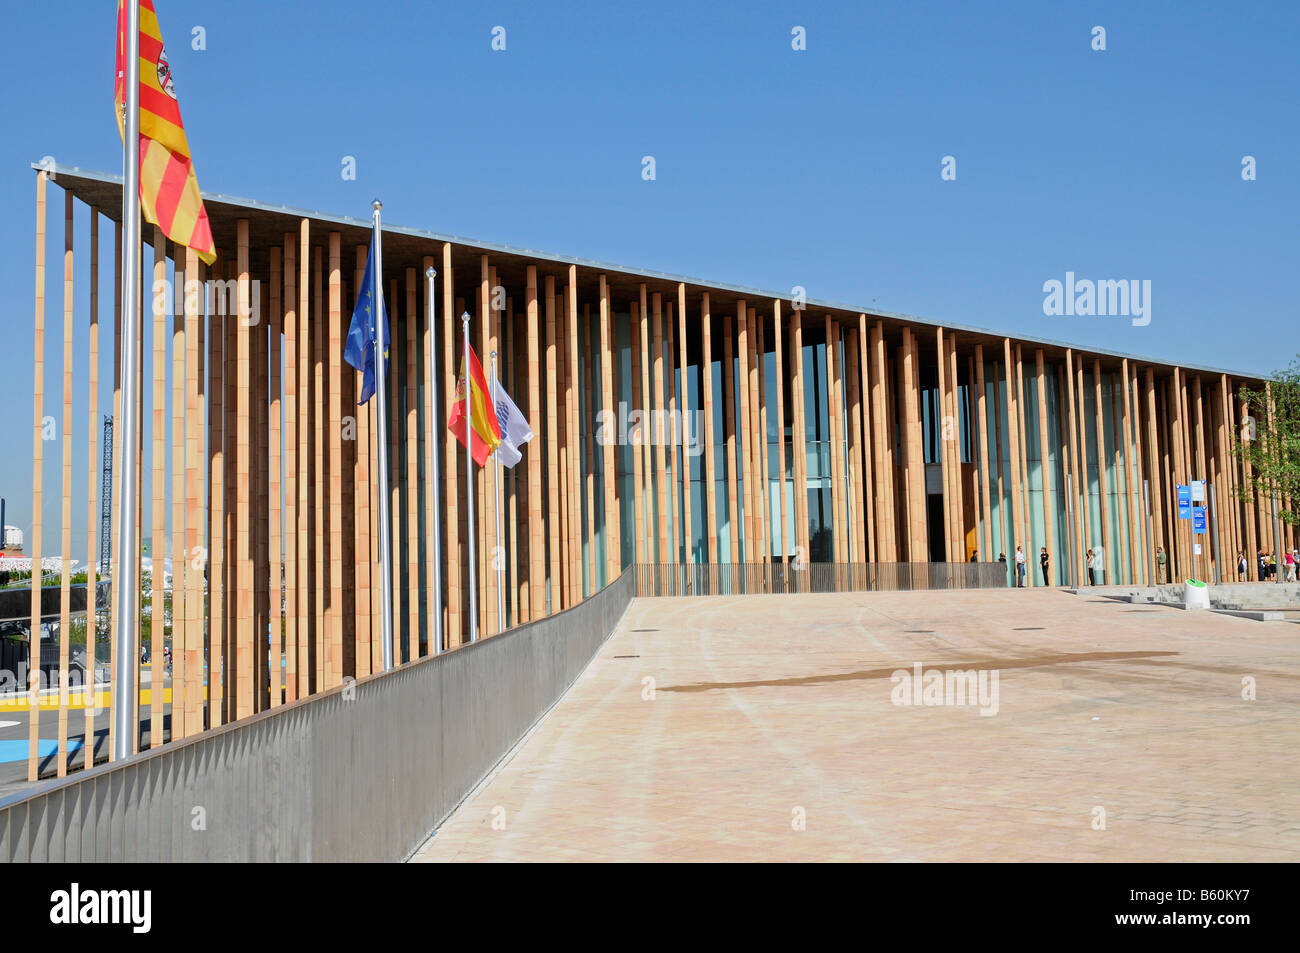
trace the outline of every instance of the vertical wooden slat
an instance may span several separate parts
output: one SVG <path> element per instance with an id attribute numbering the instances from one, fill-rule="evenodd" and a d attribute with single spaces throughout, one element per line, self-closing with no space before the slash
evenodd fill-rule
<path id="1" fill-rule="evenodd" d="M 858 364 L 858 329 L 851 326 L 843 332 L 844 350 L 845 409 L 847 413 L 848 451 L 847 486 L 850 492 L 851 535 L 852 539 L 851 560 L 861 564 L 867 562 L 864 484 L 862 468 L 862 418 L 860 388 L 860 370 Z"/>
<path id="2" fill-rule="evenodd" d="M 72 540 L 71 536 L 72 418 L 74 315 L 74 200 L 71 192 L 65 190 L 64 253 L 64 311 L 63 332 L 61 447 L 61 517 L 60 560 L 61 572 L 58 675 L 55 696 L 58 705 L 56 770 L 58 778 L 66 776 L 68 759 L 69 658 L 70 649 Z M 28 657 L 38 667 L 41 657 L 38 652 Z M 33 564 L 33 577 L 41 576 L 40 568 Z M 32 705 L 39 709 L 39 699 Z"/>
<path id="3" fill-rule="evenodd" d="M 692 469 L 688 433 L 688 422 L 691 418 L 689 359 L 686 312 L 686 287 L 684 283 L 678 283 L 678 341 L 680 357 L 678 363 L 681 376 L 681 392 L 680 405 L 682 426 L 681 483 L 683 520 L 682 525 L 683 550 L 685 562 L 689 564 L 694 562 L 693 546 L 694 538 L 691 478 Z M 696 438 L 698 443 L 699 435 L 697 431 Z"/>
<path id="4" fill-rule="evenodd" d="M 285 232 L 282 237 L 284 252 L 284 376 L 285 488 L 284 494 L 285 562 L 284 572 L 285 594 L 285 702 L 292 702 L 297 698 L 298 662 L 299 591 L 300 587 L 298 554 L 299 484 L 297 469 L 298 464 L 300 387 L 298 336 L 299 328 L 298 283 L 298 265 L 296 239 L 292 232 Z"/>
<path id="5" fill-rule="evenodd" d="M 883 320 L 878 319 L 871 332 L 871 347 L 875 370 L 871 383 L 871 401 L 874 432 L 873 436 L 876 458 L 876 521 L 880 538 L 879 559 L 884 562 L 894 562 L 898 560 L 897 534 L 894 504 L 894 420 L 887 414 L 886 403 L 889 392 L 886 352 L 883 331 Z"/>
<path id="6" fill-rule="evenodd" d="M 654 392 L 651 433 L 654 457 L 654 473 L 650 483 L 657 517 L 656 554 L 654 562 L 665 563 L 671 561 L 668 540 L 669 527 L 668 523 L 666 462 L 664 429 L 665 399 L 662 298 L 658 291 L 652 294 L 653 325 L 652 352 L 652 372 Z"/>
<path id="7" fill-rule="evenodd" d="M 341 432 L 342 424 L 342 366 L 343 334 L 342 330 L 341 235 L 335 231 L 329 233 L 327 354 L 328 360 L 328 417 L 329 473 L 327 486 L 329 551 L 328 555 L 329 593 L 327 600 L 327 649 L 325 689 L 333 688 L 342 682 L 343 575 L 342 448 Z M 385 386 L 381 380 L 376 386 Z M 376 281 L 383 280 L 377 274 Z"/>
<path id="8" fill-rule="evenodd" d="M 439 522 L 443 515 L 435 504 L 433 490 L 439 477 L 434 463 L 435 441 L 440 438 L 439 421 L 434 413 L 433 397 L 440 378 L 435 363 L 436 336 L 435 332 L 436 314 L 432 307 L 437 301 L 429 301 L 429 283 L 426 278 L 424 286 L 425 298 L 421 351 L 424 364 L 424 409 L 425 477 L 423 484 L 425 507 L 425 531 L 426 641 L 428 654 L 434 654 L 438 648 L 435 637 L 435 594 L 442 588 L 442 569 L 440 555 L 436 552 L 434 542 Z M 435 266 L 434 257 L 425 255 L 422 262 L 425 273 Z M 448 545 L 448 537 L 442 534 L 442 547 L 444 551 Z M 369 561 L 368 547 L 363 557 Z"/>
<path id="9" fill-rule="evenodd" d="M 291 295 L 283 294 L 283 249 L 279 246 L 271 246 L 271 304 L 269 317 L 267 359 L 264 363 L 267 374 L 267 413 L 269 446 L 266 487 L 267 505 L 267 536 L 269 588 L 270 647 L 268 653 L 268 686 L 270 707 L 281 705 L 284 680 L 284 610 L 282 502 L 283 444 L 282 421 L 282 333 L 292 319 Z"/>
<path id="10" fill-rule="evenodd" d="M 876 488 L 874 470 L 877 449 L 874 444 L 873 421 L 871 406 L 872 376 L 870 372 L 869 334 L 865 313 L 860 313 L 856 337 L 858 369 L 860 381 L 859 395 L 861 411 L 862 451 L 862 464 L 864 486 L 863 509 L 864 541 L 864 559 L 871 562 L 880 561 L 878 532 L 875 517 L 875 502 Z M 778 380 L 784 380 L 779 364 L 777 370 Z"/>
<path id="11" fill-rule="evenodd" d="M 408 598 L 407 615 L 408 621 L 407 644 L 408 659 L 413 660 L 419 657 L 420 628 L 419 624 L 420 602 L 419 530 L 418 429 L 418 399 L 419 391 L 417 373 L 418 344 L 417 331 L 419 316 L 417 309 L 417 273 L 413 266 L 405 269 L 406 293 L 406 372 L 403 390 L 405 397 L 405 428 L 406 488 L 407 505 L 406 516 L 406 541 Z"/>
<path id="12" fill-rule="evenodd" d="M 806 416 L 804 396 L 803 362 L 802 308 L 795 308 L 791 316 L 790 346 L 791 387 L 793 424 L 792 429 L 792 473 L 794 485 L 794 543 L 799 566 L 803 566 L 809 558 L 809 535 Z"/>
<path id="13" fill-rule="evenodd" d="M 90 211 L 90 247 L 88 367 L 88 383 L 89 397 L 87 437 L 87 552 L 85 674 L 82 690 L 84 723 L 83 744 L 83 767 L 93 767 L 96 736 L 94 726 L 97 697 L 96 689 L 97 653 L 97 582 L 102 569 L 98 566 L 97 541 L 99 492 L 97 440 L 101 428 L 98 411 L 99 365 L 99 212 L 93 205 Z"/>
<path id="14" fill-rule="evenodd" d="M 606 579 L 612 581 L 621 572 L 621 538 L 620 515 L 616 489 L 616 462 L 614 448 L 614 441 L 610 438 L 604 445 L 604 460 L 606 539 L 607 566 Z M 599 279 L 601 330 L 601 362 L 602 405 L 608 411 L 615 412 L 615 399 L 613 373 L 614 341 L 610 310 L 609 291 L 606 276 L 602 274 Z"/>
<path id="15" fill-rule="evenodd" d="M 908 560 L 913 563 L 925 563 L 929 561 L 926 518 L 926 486 L 919 403 L 919 356 L 916 336 L 908 327 L 904 332 L 904 363 L 903 367 L 907 465 L 909 541 Z"/>
<path id="16" fill-rule="evenodd" d="M 545 588 L 546 562 L 546 540 L 543 516 L 543 450 L 539 443 L 546 429 L 543 425 L 542 384 L 539 351 L 539 309 L 536 265 L 527 265 L 526 272 L 525 305 L 527 330 L 528 410 L 530 426 L 536 436 L 537 444 L 526 452 L 528 465 L 529 575 L 530 593 L 529 597 L 530 619 L 542 618 L 546 613 Z M 545 452 L 549 454 L 549 442 Z"/>
<path id="17" fill-rule="evenodd" d="M 955 547 L 956 559 L 965 562 L 969 556 L 967 544 L 964 499 L 962 452 L 962 432 L 960 406 L 960 388 L 956 333 L 950 333 L 948 340 L 948 369 L 949 403 L 953 435 L 951 454 L 953 468 L 954 494 L 953 504 Z"/>
<path id="18" fill-rule="evenodd" d="M 714 441 L 714 402 L 711 327 L 711 306 L 710 295 L 707 291 L 702 294 L 701 303 L 702 369 L 702 398 L 701 402 L 702 432 L 699 437 L 704 441 L 704 477 L 703 500 L 706 524 L 707 559 L 710 564 L 718 564 L 717 527 L 716 471 Z M 638 516 L 637 534 L 639 539 L 641 530 Z M 634 361 L 637 347 L 634 342 Z M 634 365 L 633 376 L 638 376 Z"/>
<path id="19" fill-rule="evenodd" d="M 1099 359 L 1093 359 L 1093 374 L 1099 490 L 1099 506 L 1101 518 L 1104 553 L 1102 581 L 1108 583 L 1112 581 L 1111 567 L 1118 565 L 1112 550 L 1112 537 L 1109 518 L 1109 481 L 1106 454 L 1103 395 L 1101 368 Z"/>
<path id="20" fill-rule="evenodd" d="M 558 428 L 558 395 L 557 378 L 558 366 L 555 289 L 555 276 L 547 275 L 545 279 L 545 345 L 546 375 L 545 379 L 547 460 L 546 477 L 547 515 L 550 594 L 548 614 L 554 614 L 563 608 L 561 590 L 562 580 L 560 526 L 560 500 Z"/>
<path id="21" fill-rule="evenodd" d="M 641 315 L 638 301 L 634 300 L 629 303 L 630 317 L 630 340 L 632 385 L 630 389 L 632 411 L 631 415 L 638 423 L 635 428 L 629 427 L 633 462 L 633 508 L 634 522 L 633 563 L 652 563 L 651 548 L 647 536 L 644 491 L 644 459 L 643 446 L 648 430 L 647 414 L 648 409 L 641 400 Z"/>
<path id="22" fill-rule="evenodd" d="M 1059 557 L 1054 544 L 1054 508 L 1052 502 L 1052 468 L 1049 449 L 1048 404 L 1044 350 L 1038 347 L 1035 352 L 1036 392 L 1038 407 L 1038 426 L 1043 504 L 1044 536 L 1043 540 L 1052 561 L 1049 568 L 1049 586 L 1055 574 L 1056 561 Z M 1036 568 L 1032 562 L 1036 557 L 1031 552 L 1026 555 L 1031 561 L 1031 573 Z"/>
<path id="23" fill-rule="evenodd" d="M 975 384 L 977 388 L 976 409 L 978 420 L 980 491 L 982 522 L 981 545 L 981 561 L 993 561 L 996 557 L 993 551 L 991 522 L 992 518 L 989 476 L 988 425 L 984 352 L 982 343 L 975 346 Z"/>
<path id="24" fill-rule="evenodd" d="M 675 338 L 675 305 L 671 301 L 666 304 L 665 326 L 666 336 L 665 370 L 666 374 L 666 423 L 664 437 L 670 443 L 664 448 L 668 467 L 668 477 L 666 484 L 669 519 L 669 563 L 680 562 L 680 520 L 678 483 L 680 479 L 680 454 L 676 437 L 677 405 L 677 388 Z"/>
<path id="25" fill-rule="evenodd" d="M 204 575 L 208 560 L 204 543 L 206 539 L 204 435 L 206 430 L 205 402 L 207 393 L 204 359 L 205 326 L 203 304 L 204 270 L 195 250 L 186 248 L 186 275 L 197 283 L 192 294 L 185 294 L 186 380 L 185 444 L 186 448 L 185 559 L 187 627 L 184 649 L 185 688 L 183 701 L 185 713 L 184 727 L 186 736 L 196 734 L 204 730 L 205 660 L 204 622 L 208 615 L 204 602 Z"/>
<path id="26" fill-rule="evenodd" d="M 1030 587 L 1035 586 L 1032 562 L 1028 561 L 1033 551 L 1033 542 L 1030 530 L 1030 485 L 1027 448 L 1028 442 L 1028 432 L 1026 424 L 1026 409 L 1027 401 L 1025 395 L 1023 360 L 1021 345 L 1017 344 L 1015 348 L 1016 426 L 1016 445 L 1019 451 L 1019 485 L 1022 493 L 1021 520 L 1017 525 L 1017 533 L 1023 544 L 1026 557 L 1026 585 Z"/>
<path id="27" fill-rule="evenodd" d="M 565 299 L 567 322 L 566 427 L 568 450 L 568 483 L 566 490 L 569 499 L 570 529 L 570 549 L 571 605 L 582 600 L 582 493 L 581 442 L 579 426 L 579 392 L 580 384 L 577 288 L 577 266 L 569 265 L 567 274 L 568 284 Z"/>
<path id="28" fill-rule="evenodd" d="M 633 381 L 633 387 L 640 387 L 640 406 L 642 410 L 641 445 L 635 450 L 641 457 L 642 481 L 637 488 L 637 494 L 643 499 L 645 522 L 645 562 L 656 563 L 656 517 L 653 511 L 654 499 L 653 466 L 653 412 L 651 380 L 652 367 L 650 358 L 651 344 L 649 310 L 646 285 L 642 282 L 639 286 L 639 328 L 637 337 L 640 354 L 640 382 Z"/>
<path id="29" fill-rule="evenodd" d="M 767 406 L 765 364 L 765 321 L 755 308 L 750 308 L 751 344 L 751 380 L 755 381 L 751 394 L 755 440 L 754 466 L 756 495 L 755 502 L 756 527 L 762 563 L 771 562 L 770 522 L 770 491 L 767 428 Z"/>
<path id="30" fill-rule="evenodd" d="M 937 418 L 933 422 L 938 440 L 942 482 L 945 544 L 944 549 L 948 562 L 957 561 L 960 557 L 954 547 L 955 533 L 953 507 L 955 478 L 952 472 L 951 447 L 948 431 L 951 414 L 948 389 L 948 359 L 943 330 L 940 326 L 936 331 L 937 399 Z"/>
<path id="31" fill-rule="evenodd" d="M 737 465 L 738 461 L 736 427 L 735 392 L 732 318 L 724 312 L 723 317 L 723 337 L 724 343 L 723 362 L 724 426 L 727 478 L 729 541 L 729 563 L 737 564 L 742 562 L 739 541 L 741 531 L 738 509 Z"/>
<path id="32" fill-rule="evenodd" d="M 1122 419 L 1121 434 L 1123 461 L 1124 489 L 1123 509 L 1125 517 L 1129 554 L 1128 566 L 1130 584 L 1138 585 L 1142 582 L 1140 546 L 1141 535 L 1139 521 L 1139 510 L 1135 493 L 1137 486 L 1133 467 L 1132 444 L 1132 412 L 1128 358 L 1121 360 L 1122 390 Z"/>
<path id="33" fill-rule="evenodd" d="M 593 403 L 592 344 L 592 325 L 589 302 L 583 306 L 582 330 L 583 341 L 584 417 L 581 426 L 585 439 L 585 452 L 586 464 L 583 470 L 585 497 L 586 525 L 584 536 L 587 548 L 586 569 L 589 582 L 587 592 L 594 593 L 599 587 L 596 559 L 596 522 L 595 475 L 596 465 L 594 436 L 596 413 Z"/>

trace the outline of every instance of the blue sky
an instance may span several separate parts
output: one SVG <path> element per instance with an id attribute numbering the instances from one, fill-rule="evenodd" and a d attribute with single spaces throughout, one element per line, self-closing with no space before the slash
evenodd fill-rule
<path id="1" fill-rule="evenodd" d="M 361 218 L 380 195 L 388 222 L 780 292 L 802 284 L 808 296 L 1175 361 L 1263 373 L 1287 363 L 1300 347 L 1294 288 L 1300 242 L 1300 99 L 1294 90 L 1300 7 L 1287 3 L 746 3 L 371 3 L 155 0 L 202 188 Z M 120 172 L 121 150 L 112 113 L 114 1 L 15 6 L 8 14 L 10 90 L 3 102 L 0 277 L 11 290 L 11 337 L 0 358 L 13 411 L 0 419 L 0 484 L 11 525 L 29 526 L 34 159 Z M 1043 315 L 1043 282 L 1078 277 L 1151 280 L 1151 323 L 1137 328 L 1126 318 Z M 48 402 L 56 399 L 61 367 L 61 271 L 50 247 Z M 85 431 L 74 433 L 74 474 L 85 473 Z M 85 504 L 75 504 L 74 539 L 85 540 Z M 56 541 L 57 507 L 46 509 L 47 548 Z M 1255 156 L 1257 180 L 1242 181 L 1242 157 Z M 356 181 L 339 176 L 345 154 L 357 159 Z M 84 427 L 85 384 L 79 371 L 75 404 Z M 790 49 L 794 26 L 806 28 L 807 50 Z M 940 179 L 943 156 L 956 158 L 956 180 Z M 51 205 L 51 237 L 60 235 L 61 199 Z M 506 51 L 490 48 L 495 26 L 506 28 Z M 1106 28 L 1106 51 L 1092 50 L 1092 29 Z M 645 155 L 656 158 L 656 180 L 640 176 Z M 205 28 L 206 50 L 191 49 L 193 27 Z M 111 283 L 100 304 L 111 322 Z"/>

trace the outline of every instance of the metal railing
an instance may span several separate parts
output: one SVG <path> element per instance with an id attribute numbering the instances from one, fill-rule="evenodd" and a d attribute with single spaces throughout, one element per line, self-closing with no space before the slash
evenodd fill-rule
<path id="1" fill-rule="evenodd" d="M 695 596 L 788 593 L 815 593 L 987 588 L 1006 588 L 1009 582 L 1007 565 L 1001 562 L 953 563 L 772 563 L 709 564 L 640 564 L 636 566 L 636 595 L 641 596 Z"/>
<path id="2" fill-rule="evenodd" d="M 0 863 L 20 861 L 398 861 L 410 855 L 570 687 L 616 627 L 634 594 L 634 573 L 628 572 L 581 604 L 553 616 L 403 666 L 122 761 L 97 767 L 0 801 Z"/>

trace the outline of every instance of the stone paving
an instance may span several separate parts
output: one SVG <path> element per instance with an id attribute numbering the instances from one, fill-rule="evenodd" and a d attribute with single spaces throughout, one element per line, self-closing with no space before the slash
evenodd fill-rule
<path id="1" fill-rule="evenodd" d="M 1178 609 L 1129 605 L 1092 594 L 1032 589 L 637 600 L 584 675 L 498 772 L 458 809 L 416 856 L 419 861 L 722 861 L 873 860 L 924 861 L 1300 861 L 1300 630 L 1293 622 L 1258 622 Z M 925 677 L 932 670 L 985 672 L 985 709 L 956 692 Z M 924 668 L 916 690 L 894 674 Z"/>

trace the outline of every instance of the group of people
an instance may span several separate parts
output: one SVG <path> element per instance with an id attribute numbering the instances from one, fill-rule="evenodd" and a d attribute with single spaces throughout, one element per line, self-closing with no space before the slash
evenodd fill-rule
<path id="1" fill-rule="evenodd" d="M 1260 548 L 1257 554 L 1257 562 L 1258 578 L 1262 581 L 1277 578 L 1279 568 L 1277 556 Z M 1283 553 L 1281 567 L 1283 573 L 1282 582 L 1297 582 L 1297 571 L 1300 566 L 1300 550 L 1294 549 Z M 1247 560 L 1244 553 L 1239 553 L 1237 559 L 1237 572 L 1239 580 L 1248 579 Z"/>
<path id="2" fill-rule="evenodd" d="M 1093 586 L 1104 584 L 1105 562 L 1101 547 L 1087 549 L 1086 562 L 1088 585 Z M 1300 582 L 1300 548 L 1283 553 L 1282 564 L 1283 582 Z M 1258 577 L 1261 581 L 1277 578 L 1278 562 L 1275 555 L 1261 549 L 1257 555 Z M 1017 546 L 1015 553 L 1015 588 L 1025 587 L 1026 582 L 1027 558 L 1021 546 Z M 1157 546 L 1155 555 L 1158 583 L 1168 583 L 1168 555 L 1163 546 Z M 1045 546 L 1040 548 L 1039 561 L 1044 586 L 1052 585 L 1050 578 L 1050 554 Z M 1235 569 L 1239 582 L 1248 580 L 1248 561 L 1244 552 L 1238 552 Z M 979 558 L 978 551 L 971 551 L 970 562 L 977 562 Z M 999 553 L 998 562 L 1006 564 L 1007 558 L 1005 553 Z"/>

